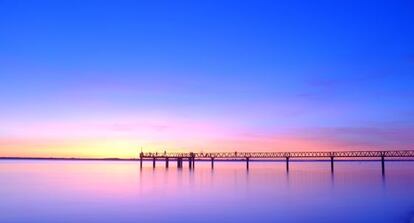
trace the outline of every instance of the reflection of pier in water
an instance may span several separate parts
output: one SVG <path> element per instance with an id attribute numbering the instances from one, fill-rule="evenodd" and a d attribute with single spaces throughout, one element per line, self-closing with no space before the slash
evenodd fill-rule
<path id="1" fill-rule="evenodd" d="M 195 153 L 191 152 L 187 153 L 146 153 L 140 152 L 140 166 L 142 167 L 143 160 L 152 160 L 154 169 L 155 168 L 157 160 L 164 160 L 167 169 L 170 161 L 176 161 L 178 169 L 183 167 L 183 161 L 188 161 L 189 167 L 191 169 L 195 167 L 195 161 L 201 161 L 210 160 L 212 170 L 214 167 L 214 163 L 217 159 L 223 161 L 228 160 L 246 162 L 246 168 L 249 169 L 249 164 L 251 160 L 279 160 L 284 159 L 286 162 L 286 170 L 289 171 L 289 161 L 292 159 L 316 159 L 321 158 L 330 160 L 332 173 L 334 170 L 334 164 L 335 158 L 341 159 L 345 158 L 349 158 L 363 160 L 367 158 L 373 159 L 378 158 L 381 160 L 382 174 L 385 174 L 385 164 L 386 158 L 414 158 L 414 150 L 396 150 L 392 151 L 339 151 L 335 152 L 331 151 L 311 152 L 223 152 L 201 153 Z"/>

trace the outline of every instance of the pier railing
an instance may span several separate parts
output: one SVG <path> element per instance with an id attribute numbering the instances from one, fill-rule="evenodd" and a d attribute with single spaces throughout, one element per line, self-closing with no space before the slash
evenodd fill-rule
<path id="1" fill-rule="evenodd" d="M 325 158 L 334 157 L 351 158 L 355 158 L 362 157 L 360 158 L 377 157 L 414 157 L 414 150 L 392 150 L 388 151 L 317 151 L 295 152 L 218 152 L 202 153 L 204 152 L 196 153 L 191 152 L 185 153 L 150 153 L 152 152 L 144 153 L 140 154 L 145 158 L 151 158 L 155 157 L 160 158 L 164 158 L 168 157 L 173 158 L 180 158 L 178 157 L 186 158 L 190 157 L 201 158 L 227 158 L 231 159 L 238 158 L 244 158 L 248 157 L 254 159 L 264 158 L 265 159 L 290 157 L 291 158 Z"/>

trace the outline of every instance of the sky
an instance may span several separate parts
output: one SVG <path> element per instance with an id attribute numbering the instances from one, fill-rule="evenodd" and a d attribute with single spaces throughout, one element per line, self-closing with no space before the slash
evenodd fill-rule
<path id="1" fill-rule="evenodd" d="M 73 157 L 136 157 L 139 151 L 276 151 L 414 149 L 414 5 L 413 1 L 139 1 L 38 1 L 0 0 L 0 156 Z"/>

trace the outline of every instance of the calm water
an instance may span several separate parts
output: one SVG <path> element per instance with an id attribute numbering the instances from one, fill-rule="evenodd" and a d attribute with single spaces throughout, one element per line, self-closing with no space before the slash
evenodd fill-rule
<path id="1" fill-rule="evenodd" d="M 291 162 L 289 175 L 286 173 L 284 163 L 251 163 L 250 172 L 245 171 L 244 163 L 217 162 L 213 172 L 208 163 L 196 163 L 195 171 L 189 171 L 186 162 L 183 170 L 177 170 L 173 164 L 167 171 L 162 163 L 158 163 L 157 169 L 153 170 L 150 163 L 146 163 L 141 172 L 139 164 L 134 162 L 76 161 L 0 161 L 0 222 L 164 222 L 326 222 L 414 222 L 414 162 L 386 162 L 386 178 L 381 177 L 380 162 L 337 162 L 335 166 L 335 174 L 331 176 L 329 162 Z"/>

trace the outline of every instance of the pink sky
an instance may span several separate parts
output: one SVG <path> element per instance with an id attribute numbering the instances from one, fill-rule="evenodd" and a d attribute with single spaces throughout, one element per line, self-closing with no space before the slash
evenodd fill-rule
<path id="1" fill-rule="evenodd" d="M 195 152 L 206 151 L 266 151 L 343 150 L 376 149 L 406 149 L 412 145 L 406 143 L 413 143 L 412 136 L 413 129 L 363 128 L 281 128 L 270 131 L 252 131 L 240 124 L 224 120 L 218 121 L 195 121 L 191 119 L 148 116 L 140 118 L 126 117 L 122 119 L 110 118 L 104 121 L 96 120 L 82 120 L 67 122 L 56 121 L 52 122 L 30 122 L 18 123 L 12 122 L 3 124 L 8 130 L 7 134 L 0 137 L 0 156 L 7 156 L 68 157 L 110 157 L 131 158 L 136 157 L 141 149 L 146 152 L 179 151 Z"/>

